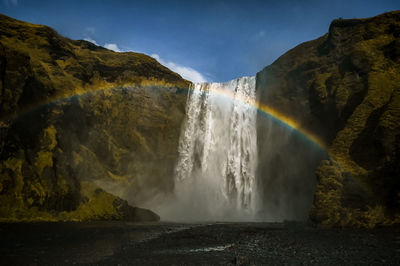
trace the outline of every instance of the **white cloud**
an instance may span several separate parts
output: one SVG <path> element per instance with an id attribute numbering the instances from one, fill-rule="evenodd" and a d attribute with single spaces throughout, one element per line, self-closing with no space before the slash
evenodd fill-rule
<path id="1" fill-rule="evenodd" d="M 99 45 L 97 42 L 89 37 L 85 38 L 84 39 L 84 40 L 92 43 L 96 45 Z"/>
<path id="2" fill-rule="evenodd" d="M 177 63 L 164 61 L 158 54 L 153 54 L 150 56 L 154 58 L 163 65 L 175 72 L 181 75 L 183 78 L 193 82 L 206 82 L 207 80 L 202 74 L 195 70 L 189 67 L 183 66 Z M 108 49 L 112 50 L 116 52 L 123 52 L 118 46 L 117 44 L 113 43 L 106 43 L 102 46 Z M 89 37 L 83 39 L 87 41 L 88 41 L 96 45 L 99 45 L 95 40 Z"/>
<path id="3" fill-rule="evenodd" d="M 195 70 L 189 67 L 184 66 L 171 62 L 167 62 L 160 58 L 161 57 L 157 54 L 152 54 L 151 57 L 152 57 L 158 61 L 163 65 L 167 67 L 173 71 L 176 72 L 182 76 L 183 78 L 193 82 L 206 82 L 205 78 L 202 74 Z"/>
<path id="4" fill-rule="evenodd" d="M 110 43 L 105 43 L 104 47 L 108 49 L 112 50 L 116 52 L 122 52 L 117 45 L 118 44 Z"/>
<path id="5" fill-rule="evenodd" d="M 118 46 L 117 44 L 111 43 L 105 43 L 103 46 L 103 47 L 116 52 L 123 52 Z M 94 44 L 100 46 L 95 40 L 89 37 L 87 37 L 83 39 Z"/>

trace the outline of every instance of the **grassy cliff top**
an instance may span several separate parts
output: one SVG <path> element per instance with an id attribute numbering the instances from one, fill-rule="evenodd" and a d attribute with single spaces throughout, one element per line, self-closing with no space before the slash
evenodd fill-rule
<path id="1" fill-rule="evenodd" d="M 24 106 L 37 103 L 37 101 L 47 101 L 52 98 L 58 98 L 101 88 L 125 85 L 159 85 L 171 87 L 186 87 L 191 83 L 183 79 L 176 73 L 163 66 L 151 57 L 140 53 L 128 52 L 121 53 L 112 51 L 83 40 L 72 40 L 62 36 L 48 26 L 38 25 L 17 20 L 0 14 L 0 102 L 4 105 L 0 111 L 2 115 L 12 113 Z"/>

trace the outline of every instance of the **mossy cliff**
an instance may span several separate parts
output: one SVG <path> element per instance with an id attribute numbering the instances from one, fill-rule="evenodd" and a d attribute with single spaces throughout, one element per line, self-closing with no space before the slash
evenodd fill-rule
<path id="1" fill-rule="evenodd" d="M 373 226 L 383 224 L 390 224 L 400 221 L 400 33 L 400 12 L 396 11 L 365 19 L 337 19 L 332 22 L 327 34 L 315 40 L 301 44 L 286 53 L 273 63 L 257 74 L 257 87 L 261 102 L 270 106 L 293 118 L 300 123 L 302 127 L 319 136 L 326 144 L 330 159 L 322 162 L 316 171 L 318 181 L 310 217 L 316 224 L 328 226 Z M 260 138 L 260 149 L 267 149 Z M 259 135 L 262 139 L 262 130 Z"/>
<path id="2" fill-rule="evenodd" d="M 160 64 L 151 57 L 133 52 L 117 53 L 82 40 L 74 41 L 61 36 L 49 27 L 31 24 L 0 15 L 0 221 L 39 220 L 82 220 L 105 219 L 158 220 L 158 216 L 148 211 L 131 207 L 123 200 L 115 195 L 122 196 L 133 204 L 139 204 L 147 198 L 142 189 L 149 186 L 155 191 L 169 191 L 172 185 L 173 163 L 176 157 L 181 120 L 184 116 L 185 91 L 190 83 Z"/>
<path id="3" fill-rule="evenodd" d="M 22 22 L 0 14 L 0 71 L 1 81 L 0 85 L 1 115 L 18 114 L 21 108 L 40 103 L 45 103 L 64 96 L 70 96 L 80 93 L 118 85 L 169 85 L 181 87 L 186 87 L 189 83 L 175 73 L 158 63 L 155 59 L 143 54 L 130 52 L 122 53 L 117 53 L 83 40 L 71 40 L 60 35 L 50 27 Z"/>

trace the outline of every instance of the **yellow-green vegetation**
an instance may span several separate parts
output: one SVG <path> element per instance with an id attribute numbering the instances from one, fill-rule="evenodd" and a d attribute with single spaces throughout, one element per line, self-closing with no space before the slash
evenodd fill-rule
<path id="1" fill-rule="evenodd" d="M 369 74 L 368 85 L 368 91 L 362 103 L 356 107 L 354 111 L 347 121 L 346 127 L 338 133 L 330 148 L 331 155 L 348 171 L 361 179 L 362 177 L 367 175 L 367 171 L 355 163 L 350 156 L 350 149 L 352 144 L 365 128 L 368 119 L 373 111 L 383 107 L 387 103 L 389 102 L 394 90 L 400 83 L 400 71 L 395 75 L 388 72 L 382 73 L 376 72 L 372 72 Z M 400 122 L 400 117 L 394 118 L 394 121 Z"/>
<path id="2" fill-rule="evenodd" d="M 60 35 L 47 26 L 31 24 L 0 15 L 0 191 L 0 220 L 5 221 L 123 219 L 135 219 L 136 212 L 143 212 L 128 206 L 127 202 L 98 188 L 99 186 L 136 204 L 141 203 L 148 195 L 144 193 L 144 189 L 169 190 L 172 176 L 174 161 L 177 155 L 177 146 L 186 97 L 180 90 L 189 86 L 189 82 L 160 64 L 155 59 L 140 53 L 117 53 L 83 40 L 74 41 Z M 144 216 L 150 219 L 157 219 L 148 212 Z"/>
<path id="3" fill-rule="evenodd" d="M 319 182 L 316 191 L 314 199 L 314 205 L 311 214 L 312 220 L 321 226 L 329 227 L 332 226 L 337 226 L 341 227 L 345 226 L 366 227 L 370 228 L 375 226 L 392 225 L 400 222 L 400 215 L 397 214 L 388 219 L 385 206 L 381 204 L 373 204 L 373 200 L 360 184 L 355 181 L 349 173 L 345 172 L 341 165 L 334 161 L 323 161 L 316 171 Z M 360 205 L 359 201 L 366 201 L 370 204 Z"/>
<path id="4" fill-rule="evenodd" d="M 19 108 L 34 104 L 46 103 L 52 100 L 87 92 L 87 91 L 111 88 L 117 85 L 146 85 L 169 86 L 188 87 L 189 82 L 184 80 L 177 74 L 164 67 L 154 59 L 144 54 L 130 52 L 118 53 L 82 40 L 77 41 L 71 40 L 60 35 L 52 29 L 46 26 L 32 24 L 16 20 L 0 14 L 0 57 L 3 57 L 8 64 L 4 78 L 11 82 L 6 83 L 5 93 L 1 97 L 3 102 L 7 102 L 0 111 L 0 115 L 15 114 Z M 34 90 L 27 93 L 35 93 L 33 99 L 24 99 L 24 90 Z"/>
<path id="5" fill-rule="evenodd" d="M 59 219 L 62 220 L 74 221 L 97 220 L 118 220 L 121 218 L 113 204 L 116 198 L 115 196 L 110 194 L 99 188 L 94 186 L 87 182 L 81 182 L 81 194 L 84 199 L 83 203 L 80 204 L 76 210 L 69 212 L 63 212 L 59 213 Z"/>
<path id="6" fill-rule="evenodd" d="M 284 113 L 301 123 L 303 127 L 324 139 L 332 161 L 322 162 L 316 172 L 318 182 L 310 218 L 317 224 L 325 226 L 356 226 L 371 227 L 377 225 L 388 225 L 400 222 L 400 183 L 398 177 L 400 173 L 400 101 L 400 11 L 394 11 L 367 19 L 353 20 L 334 20 L 330 26 L 329 33 L 316 40 L 304 43 L 288 52 L 257 75 L 261 92 L 261 101 Z M 352 194 L 351 200 L 346 199 Z"/>
<path id="7" fill-rule="evenodd" d="M 37 160 L 35 164 L 36 167 L 39 174 L 40 176 L 42 173 L 44 168 L 47 167 L 52 167 L 53 165 L 52 152 L 48 151 L 39 151 L 37 155 Z"/>
<path id="8" fill-rule="evenodd" d="M 51 216 L 47 213 L 43 212 L 39 212 L 37 208 L 31 208 L 26 203 L 23 190 L 26 185 L 21 169 L 24 162 L 22 158 L 10 158 L 0 164 L 0 181 L 2 184 L 2 190 L 0 196 L 1 205 L 0 206 L 0 221 L 28 221 L 33 219 L 38 220 L 51 220 Z M 23 157 L 23 151 L 20 151 L 20 157 Z"/>
<path id="9" fill-rule="evenodd" d="M 87 182 L 81 182 L 81 193 L 83 200 L 76 210 L 68 212 L 64 211 L 60 212 L 53 212 L 43 211 L 36 207 L 21 206 L 17 207 L 11 202 L 14 198 L 1 196 L 2 204 L 0 208 L 0 222 L 14 222 L 53 221 L 77 221 L 100 220 L 122 220 L 121 214 L 118 210 L 115 202 L 118 198 Z"/>
<path id="10" fill-rule="evenodd" d="M 316 75 L 314 83 L 314 88 L 316 92 L 318 97 L 321 101 L 321 102 L 325 102 L 328 98 L 329 91 L 328 93 L 326 86 L 326 84 L 325 86 L 327 79 L 332 75 L 329 73 L 322 73 L 324 74 L 320 74 Z"/>
<path id="11" fill-rule="evenodd" d="M 81 176 L 95 181 L 119 196 L 139 204 L 143 202 L 156 193 L 163 193 L 170 192 L 173 187 L 173 170 L 175 161 L 178 155 L 177 150 L 181 123 L 184 117 L 186 95 L 169 89 L 157 87 L 150 88 L 136 87 L 127 87 L 121 89 L 117 89 L 88 94 L 80 98 L 80 106 L 85 110 L 88 121 L 97 121 L 93 127 L 85 128 L 89 137 L 84 146 L 75 148 L 73 160 L 76 164 L 75 172 L 77 176 Z M 100 153 L 98 147 L 102 148 Z"/>
<path id="12" fill-rule="evenodd" d="M 12 213 L 16 207 L 17 208 L 24 206 L 23 200 L 22 191 L 24 184 L 24 180 L 21 171 L 23 160 L 18 158 L 9 158 L 4 162 L 0 164 L 0 181 L 2 184 L 2 190 L 0 196 L 1 203 L 0 208 L 0 217 L 6 216 Z"/>

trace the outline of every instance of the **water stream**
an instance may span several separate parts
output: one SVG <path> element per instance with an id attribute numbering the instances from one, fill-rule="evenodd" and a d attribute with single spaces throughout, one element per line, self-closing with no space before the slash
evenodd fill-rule
<path id="1" fill-rule="evenodd" d="M 175 197 L 178 205 L 176 211 L 179 211 L 180 216 L 190 220 L 230 220 L 251 219 L 256 213 L 258 196 L 255 179 L 257 163 L 257 147 L 256 122 L 257 110 L 251 103 L 255 103 L 255 77 L 243 77 L 224 83 L 198 83 L 193 85 L 188 96 L 186 114 L 179 143 L 179 158 L 175 170 Z M 172 211 L 173 215 L 177 214 Z"/>

